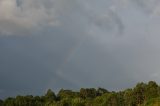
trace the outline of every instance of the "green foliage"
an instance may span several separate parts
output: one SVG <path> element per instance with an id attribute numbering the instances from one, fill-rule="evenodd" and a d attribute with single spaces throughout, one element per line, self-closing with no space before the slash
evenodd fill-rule
<path id="1" fill-rule="evenodd" d="M 119 105 L 120 106 L 124 106 L 125 104 L 124 100 L 125 102 L 124 97 L 124 92 L 121 92 L 121 91 L 117 93 L 117 102 Z"/>
<path id="2" fill-rule="evenodd" d="M 138 83 L 135 87 L 131 89 L 127 89 L 123 91 L 115 92 L 110 92 L 107 90 L 103 88 L 97 88 L 99 89 L 91 88 L 81 88 L 79 92 L 75 92 L 71 90 L 67 90 L 61 89 L 58 93 L 57 95 L 50 89 L 47 91 L 45 95 L 41 96 L 35 96 L 35 97 L 31 95 L 23 96 L 17 96 L 14 98 L 9 97 L 3 101 L 4 100 L 0 100 L 0 106 L 160 106 L 160 86 L 157 85 L 156 82 L 152 81 L 147 82 L 149 83 Z"/>
<path id="3" fill-rule="evenodd" d="M 153 98 L 147 101 L 145 105 L 146 106 L 160 106 L 160 97 L 158 98 Z"/>
<path id="4" fill-rule="evenodd" d="M 136 103 L 136 104 L 140 105 L 143 104 L 143 103 L 145 99 L 145 94 L 147 85 L 144 83 L 138 83 L 134 89 L 133 90 L 133 95 L 135 99 Z"/>
<path id="5" fill-rule="evenodd" d="M 107 94 L 103 94 L 102 96 L 97 96 L 94 101 L 94 106 L 107 106 L 107 105 L 109 101 L 109 97 L 108 99 L 109 94 L 105 93 Z"/>
<path id="6" fill-rule="evenodd" d="M 124 92 L 124 97 L 123 95 L 124 103 L 125 105 L 128 106 L 135 106 L 136 104 L 136 102 L 133 90 L 131 89 L 126 89 Z"/>
<path id="7" fill-rule="evenodd" d="M 72 106 L 85 106 L 85 100 L 79 97 L 72 99 Z"/>
<path id="8" fill-rule="evenodd" d="M 149 81 L 147 87 L 146 86 L 146 91 L 147 91 L 145 95 L 147 100 L 148 99 L 159 97 L 158 96 L 158 89 L 159 91 L 158 86 L 156 83 L 157 82 L 151 81 Z"/>
<path id="9" fill-rule="evenodd" d="M 103 88 L 98 88 L 97 91 L 97 96 L 100 96 L 106 93 L 109 93 L 109 91 Z"/>
<path id="10" fill-rule="evenodd" d="M 3 106 L 3 100 L 0 100 L 0 106 Z"/>
<path id="11" fill-rule="evenodd" d="M 16 106 L 15 103 L 16 100 L 14 98 L 10 98 L 10 97 L 6 99 L 3 104 L 5 106 Z"/>
<path id="12" fill-rule="evenodd" d="M 97 94 L 96 89 L 92 88 L 86 88 L 88 89 L 81 88 L 80 91 L 80 96 L 83 98 L 92 98 L 96 97 Z"/>
<path id="13" fill-rule="evenodd" d="M 58 94 L 58 96 L 57 94 L 58 99 L 69 98 L 74 98 L 79 96 L 79 93 L 78 92 L 74 92 L 71 90 L 67 90 L 61 89 Z"/>
<path id="14" fill-rule="evenodd" d="M 50 101 L 55 100 L 56 100 L 56 96 L 54 92 L 50 89 L 48 89 L 48 90 L 44 97 L 45 97 L 45 99 Z"/>

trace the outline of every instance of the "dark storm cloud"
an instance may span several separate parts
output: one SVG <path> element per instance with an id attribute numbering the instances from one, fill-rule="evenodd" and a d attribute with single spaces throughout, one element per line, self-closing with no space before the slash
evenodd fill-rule
<path id="1" fill-rule="evenodd" d="M 150 1 L 136 1 L 134 5 L 132 0 L 110 0 L 108 1 L 104 0 L 100 1 L 94 0 L 45 0 L 47 1 L 39 0 L 1 0 L 0 3 L 0 50 L 0 93 L 1 97 L 12 96 L 12 95 L 33 93 L 34 94 L 42 94 L 46 89 L 51 88 L 55 90 L 62 88 L 77 89 L 81 87 L 104 87 L 111 90 L 117 90 L 132 86 L 138 81 L 155 80 L 160 81 L 157 76 L 159 67 L 159 44 L 157 40 L 160 37 L 156 36 L 159 32 L 159 30 L 155 28 L 160 24 L 153 24 L 160 21 L 156 19 L 158 11 L 158 7 L 156 7 L 156 12 L 151 12 L 155 14 L 146 14 L 135 7 L 139 6 L 143 8 L 150 9 L 155 6 L 150 6 Z M 154 16 L 151 18 L 146 18 L 151 15 Z M 151 19 L 155 17 L 155 22 Z"/>
<path id="2" fill-rule="evenodd" d="M 38 91 L 42 90 L 44 91 L 48 85 L 48 83 L 51 79 L 56 81 L 54 84 L 54 88 L 60 88 L 65 87 L 69 85 L 69 86 L 73 87 L 72 83 L 68 82 L 63 78 L 58 76 L 55 72 L 57 68 L 61 65 L 69 48 L 75 43 L 71 41 L 73 39 L 68 37 L 64 39 L 58 36 L 61 34 L 57 32 L 57 37 L 55 33 L 54 32 L 55 36 L 53 37 L 46 35 L 49 38 L 53 40 L 49 40 L 45 41 L 45 39 L 38 37 L 40 38 L 29 38 L 25 37 L 21 38 L 16 37 L 2 38 L 1 41 L 1 47 L 0 47 L 2 51 L 0 56 L 1 60 L 1 65 L 0 63 L 1 69 L 1 73 L 0 78 L 2 82 L 1 83 L 1 89 L 4 89 L 6 92 L 11 91 L 19 91 L 24 90 L 23 94 L 24 93 L 30 91 L 31 93 L 33 89 Z M 70 42 L 66 43 L 68 42 L 64 40 L 69 40 Z M 56 39 L 53 38 L 56 37 Z M 66 42 L 65 44 L 63 43 Z M 56 47 L 58 46 L 59 48 Z"/>

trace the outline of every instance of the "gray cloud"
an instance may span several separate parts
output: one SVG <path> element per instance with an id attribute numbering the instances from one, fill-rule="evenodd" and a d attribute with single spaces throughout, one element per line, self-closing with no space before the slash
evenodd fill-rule
<path id="1" fill-rule="evenodd" d="M 110 30 L 115 29 L 111 27 L 113 27 L 114 23 L 118 25 L 116 25 L 119 29 L 123 28 L 123 25 L 121 21 L 119 16 L 117 16 L 113 10 L 118 9 L 122 7 L 128 7 L 129 4 L 133 4 L 133 1 L 139 7 L 143 9 L 145 11 L 152 14 L 159 14 L 159 1 L 157 0 L 151 0 L 153 1 L 147 0 L 124 0 L 116 1 L 118 0 L 102 1 L 102 2 L 108 6 L 106 7 L 102 5 L 101 9 L 97 8 L 96 7 L 100 4 L 95 1 L 94 0 L 92 4 L 90 1 L 82 1 L 76 0 L 78 1 L 68 0 L 69 1 L 62 0 L 56 1 L 58 0 L 45 0 L 47 1 L 39 0 L 26 0 L 28 1 L 22 0 L 1 0 L 0 3 L 0 10 L 1 16 L 0 21 L 1 25 L 0 28 L 0 32 L 4 35 L 11 35 L 27 33 L 27 32 L 40 29 L 45 27 L 46 26 L 54 26 L 61 25 L 60 18 L 63 18 L 60 16 L 66 15 L 72 11 L 73 12 L 74 7 L 79 6 L 81 5 L 81 10 L 91 12 L 90 15 L 90 19 L 92 19 L 91 17 L 97 18 L 92 20 L 96 23 L 96 25 L 103 27 L 102 30 L 105 27 Z M 82 9 L 83 6 L 86 10 Z M 102 11 L 106 9 L 106 12 Z M 93 6 L 95 6 L 95 10 L 94 8 Z"/>
<path id="2" fill-rule="evenodd" d="M 58 0 L 45 0 L 47 1 L 39 0 L 26 0 L 28 1 L 22 0 L 1 0 L 0 2 L 1 12 L 0 10 L 1 16 L 0 21 L 1 25 L 0 28 L 0 32 L 4 35 L 23 35 L 24 33 L 31 32 L 35 30 L 37 30 L 37 31 L 45 27 L 46 26 L 57 26 L 62 24 L 63 25 L 61 22 L 62 21 L 61 19 L 63 15 L 67 15 L 74 14 L 70 12 L 74 12 L 76 14 L 73 9 L 78 10 L 80 7 L 83 11 L 87 12 L 89 10 L 85 10 L 83 9 L 85 2 L 83 0 L 81 4 L 80 1 L 67 0 L 69 1 L 62 0 L 56 1 Z M 114 12 L 106 10 L 109 12 L 101 14 L 100 15 L 95 21 L 94 19 L 95 23 L 99 26 L 101 23 L 101 26 L 106 27 L 113 27 L 111 23 L 115 23 L 110 21 L 117 21 L 118 27 L 119 25 L 120 28 L 121 24 L 118 17 L 116 20 L 116 15 Z M 93 12 L 96 9 L 92 9 Z M 95 15 L 98 15 L 96 11 Z M 107 24 L 104 23 L 108 22 L 107 23 Z"/>
<path id="3" fill-rule="evenodd" d="M 158 27 L 160 26 L 158 18 L 158 4 L 156 0 L 151 1 L 115 0 L 104 0 L 100 1 L 94 0 L 44 0 L 0 0 L 0 34 L 1 32 L 0 41 L 0 93 L 0 97 L 13 96 L 19 94 L 26 94 L 30 93 L 37 94 L 42 94 L 46 89 L 51 88 L 56 91 L 61 88 L 77 89 L 81 87 L 104 87 L 110 90 L 119 90 L 124 88 L 133 86 L 138 81 L 156 80 L 156 81 L 160 82 L 160 80 L 157 76 L 159 75 L 159 49 L 159 31 Z"/>
<path id="4" fill-rule="evenodd" d="M 47 2 L 52 2 L 48 0 L 44 2 L 45 1 L 29 0 L 26 1 L 24 0 L 19 1 L 15 0 L 1 0 L 0 3 L 0 12 L 1 16 L 0 21 L 1 25 L 0 26 L 0 32 L 5 35 L 9 35 L 22 34 L 28 31 L 31 31 L 36 30 L 46 25 L 54 26 L 59 25 L 58 19 L 56 19 L 56 18 L 58 14 L 55 13 L 55 9 L 53 8 L 47 8 L 47 4 L 44 3 Z M 56 2 L 55 5 L 57 4 Z"/>
<path id="5" fill-rule="evenodd" d="M 145 11 L 152 14 L 156 14 L 159 10 L 158 6 L 159 8 L 159 2 L 160 4 L 159 0 L 134 0 L 132 1 L 137 3 L 135 4 L 138 4 L 139 7 L 143 9 L 145 10 L 143 11 Z"/>

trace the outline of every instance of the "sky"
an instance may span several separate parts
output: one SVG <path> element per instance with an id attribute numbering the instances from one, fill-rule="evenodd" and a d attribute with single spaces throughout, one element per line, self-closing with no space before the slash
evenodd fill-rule
<path id="1" fill-rule="evenodd" d="M 133 87 L 138 82 L 146 82 L 152 80 L 156 81 L 159 85 L 160 81 L 160 44 L 159 40 L 160 29 L 159 31 L 160 23 L 160 0 L 80 0 L 0 0 L 0 98 L 5 98 L 9 96 L 24 95 L 30 94 L 37 95 L 43 95 L 49 87 L 56 92 L 62 88 L 67 89 L 77 90 L 81 88 L 102 87 L 111 90 L 115 90 L 115 91 Z"/>

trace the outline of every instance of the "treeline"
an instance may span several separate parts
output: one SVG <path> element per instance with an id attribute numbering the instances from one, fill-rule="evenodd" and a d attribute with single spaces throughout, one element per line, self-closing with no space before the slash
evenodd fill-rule
<path id="1" fill-rule="evenodd" d="M 103 88 L 97 88 L 99 89 L 91 88 L 81 88 L 79 92 L 73 92 L 75 91 L 61 89 L 58 93 L 57 95 L 50 89 L 47 91 L 45 95 L 41 96 L 34 96 L 30 95 L 24 96 L 17 96 L 14 98 L 10 97 L 4 100 L 0 100 L 0 106 L 151 106 L 152 102 L 156 102 L 157 105 L 155 106 L 160 106 L 160 104 L 158 104 L 158 102 L 160 95 L 160 86 L 158 86 L 156 82 L 152 81 L 147 82 L 149 83 L 144 83 L 142 82 L 137 84 L 134 88 L 130 89 L 127 89 L 123 91 L 114 92 L 114 91 L 111 92 Z M 156 101 L 153 100 L 156 98 Z"/>

